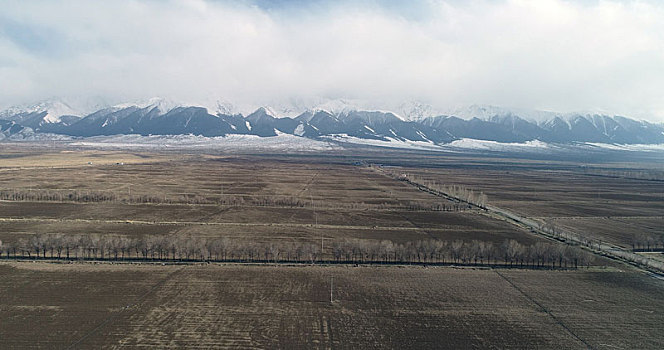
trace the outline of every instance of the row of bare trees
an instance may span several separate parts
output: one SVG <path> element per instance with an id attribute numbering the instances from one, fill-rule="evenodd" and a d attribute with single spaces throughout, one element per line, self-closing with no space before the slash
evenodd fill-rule
<path id="1" fill-rule="evenodd" d="M 405 203 L 387 202 L 378 204 L 361 202 L 353 203 L 318 201 L 314 203 L 308 200 L 292 196 L 266 195 L 257 196 L 253 195 L 226 195 L 215 197 L 208 197 L 192 194 L 183 194 L 176 197 L 145 195 L 135 195 L 119 196 L 110 191 L 53 190 L 19 189 L 1 189 L 0 194 L 0 200 L 13 201 L 45 201 L 68 202 L 103 202 L 133 204 L 194 204 L 236 206 L 255 206 L 293 208 L 302 208 L 314 206 L 318 208 L 357 210 L 355 209 L 372 209 L 385 210 L 398 209 L 424 211 L 460 211 L 468 209 L 464 205 L 457 203 L 452 203 L 421 201 L 410 201 Z"/>
<path id="2" fill-rule="evenodd" d="M 439 240 L 423 240 L 398 244 L 388 241 L 376 241 L 357 240 L 337 243 L 333 244 L 333 253 L 335 261 L 372 262 L 395 262 L 442 263 L 473 265 L 499 265 L 539 267 L 577 267 L 581 265 L 587 265 L 593 260 L 591 255 L 577 248 L 568 245 L 539 242 L 532 245 L 524 245 L 514 240 L 506 240 L 502 245 L 495 245 L 491 242 L 473 240 L 469 242 L 457 240 L 451 242 Z"/>
<path id="3" fill-rule="evenodd" d="M 424 185 L 426 186 L 440 192 L 444 193 L 461 200 L 475 205 L 482 208 L 486 208 L 487 200 L 488 202 L 487 195 L 482 192 L 477 192 L 464 186 L 460 185 L 445 185 L 434 182 Z"/>
<path id="4" fill-rule="evenodd" d="M 291 196 L 276 196 L 272 195 L 258 196 L 229 195 L 208 197 L 195 194 L 183 194 L 175 196 L 160 196 L 140 194 L 131 194 L 119 195 L 114 191 L 65 190 L 59 189 L 0 189 L 0 200 L 15 201 L 53 201 L 62 202 L 66 201 L 77 202 L 116 202 L 141 204 L 145 203 L 170 204 L 218 204 L 234 206 L 250 205 L 259 206 L 304 207 L 308 204 L 305 200 Z"/>
<path id="5" fill-rule="evenodd" d="M 660 235 L 651 234 L 645 233 L 636 233 L 632 235 L 632 250 L 648 251 L 659 250 L 664 250 L 664 234 Z"/>
<path id="6" fill-rule="evenodd" d="M 110 192 L 84 191 L 74 190 L 46 190 L 24 189 L 2 189 L 0 192 L 0 200 L 13 201 L 64 201 L 87 202 L 112 202 L 120 200 L 115 194 Z"/>
<path id="7" fill-rule="evenodd" d="M 439 183 L 433 180 L 424 178 L 420 176 L 406 173 L 400 173 L 394 170 L 388 170 L 380 169 L 378 170 L 396 179 L 410 183 L 428 191 L 454 198 L 463 202 L 466 202 L 481 208 L 486 208 L 488 199 L 486 194 L 472 190 L 462 185 L 447 185 Z"/>
<path id="8" fill-rule="evenodd" d="M 655 251 L 664 250 L 664 234 L 660 235 L 649 233 L 640 232 L 631 234 L 631 245 L 633 251 Z M 539 229 L 559 239 L 564 240 L 571 239 L 573 234 L 565 230 L 560 228 L 553 223 L 549 222 L 544 222 L 539 225 Z M 595 240 L 583 237 L 575 237 L 580 243 L 588 247 L 601 250 L 602 241 L 598 239 Z"/>
<path id="9" fill-rule="evenodd" d="M 284 262 L 386 263 L 453 264 L 476 265 L 499 265 L 517 267 L 576 267 L 590 264 L 592 256 L 575 247 L 567 245 L 538 242 L 532 245 L 524 245 L 514 240 L 508 240 L 500 245 L 478 240 L 466 241 L 456 240 L 451 242 L 439 240 L 424 240 L 400 244 L 389 241 L 349 240 L 334 243 L 327 253 L 322 254 L 319 245 L 307 242 L 297 242 L 263 243 L 232 240 L 227 238 L 209 239 L 199 237 L 174 235 L 133 238 L 111 235 L 87 235 L 38 234 L 10 243 L 0 244 L 0 255 L 5 258 L 97 259 L 108 260 L 209 261 Z"/>

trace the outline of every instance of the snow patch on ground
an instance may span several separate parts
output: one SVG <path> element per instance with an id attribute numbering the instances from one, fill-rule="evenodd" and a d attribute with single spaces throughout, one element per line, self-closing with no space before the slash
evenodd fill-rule
<path id="1" fill-rule="evenodd" d="M 421 141 L 401 140 L 387 136 L 384 140 L 358 138 L 344 134 L 338 134 L 324 137 L 325 138 L 339 142 L 381 147 L 412 149 L 448 152 L 457 152 L 465 150 L 481 151 L 528 152 L 544 152 L 560 150 L 558 146 L 550 144 L 537 140 L 528 141 L 524 143 L 505 143 L 464 138 L 447 144 L 436 144 L 430 141 Z"/>
<path id="2" fill-rule="evenodd" d="M 609 150 L 639 152 L 664 152 L 664 144 L 638 144 L 634 145 L 626 144 L 582 143 L 571 145 L 552 144 L 537 140 L 533 140 L 520 143 L 505 143 L 493 141 L 481 140 L 467 138 L 459 139 L 447 144 L 436 144 L 432 142 L 403 140 L 390 137 L 386 137 L 385 140 L 365 139 L 349 136 L 345 134 L 338 134 L 324 137 L 338 142 L 383 147 L 411 149 L 451 152 L 474 151 L 506 152 L 527 153 L 555 153 L 566 152 L 574 150 L 580 151 L 585 150 Z"/>
<path id="3" fill-rule="evenodd" d="M 0 133 L 0 140 L 4 141 L 17 142 L 37 142 L 60 141 L 70 141 L 76 138 L 66 135 L 47 133 L 34 133 L 30 128 L 26 128 L 21 132 L 17 134 L 12 135 L 8 137 L 2 133 Z"/>
<path id="4" fill-rule="evenodd" d="M 599 148 L 603 149 L 624 151 L 645 152 L 659 152 L 664 151 L 664 144 L 618 144 L 596 143 L 583 143 L 578 144 L 587 148 Z"/>
<path id="5" fill-rule="evenodd" d="M 509 151 L 517 149 L 549 149 L 555 146 L 538 140 L 533 140 L 522 143 L 504 143 L 493 141 L 481 140 L 466 138 L 462 138 L 464 139 L 456 140 L 444 146 L 449 147 L 480 150 L 500 151 L 504 150 Z"/>
<path id="6" fill-rule="evenodd" d="M 640 144 L 634 145 L 595 143 L 551 144 L 536 140 L 519 143 L 505 143 L 464 138 L 447 144 L 436 144 L 431 141 L 414 141 L 389 137 L 381 139 L 366 139 L 342 134 L 328 135 L 315 139 L 288 134 L 275 130 L 277 136 L 263 137 L 252 135 L 231 135 L 215 137 L 208 137 L 192 135 L 157 135 L 143 136 L 134 134 L 127 135 L 100 136 L 83 138 L 52 134 L 36 133 L 29 128 L 12 136 L 0 133 L 0 141 L 17 143 L 59 141 L 78 147 L 101 149 L 140 149 L 144 150 L 175 149 L 233 151 L 317 152 L 321 151 L 342 150 L 345 144 L 363 145 L 367 146 L 456 153 L 472 151 L 528 153 L 560 153 L 585 151 L 664 152 L 664 144 Z M 300 124 L 296 129 L 296 133 L 304 132 L 304 125 Z"/>
<path id="7" fill-rule="evenodd" d="M 323 138 L 340 142 L 380 147 L 411 149 L 424 150 L 431 150 L 444 151 L 444 148 L 438 145 L 431 143 L 422 141 L 400 140 L 389 137 L 384 138 L 387 140 L 371 139 L 367 139 L 350 136 L 346 134 L 333 134 L 335 135 L 323 136 Z"/>
<path id="8" fill-rule="evenodd" d="M 99 136 L 87 138 L 71 143 L 72 146 L 108 149 L 125 149 L 129 148 L 140 149 L 202 149 L 227 150 L 269 150 L 302 152 L 340 149 L 340 147 L 329 142 L 315 140 L 282 133 L 277 136 L 269 137 L 261 137 L 254 135 L 231 135 L 216 137 L 208 137 L 192 135 L 153 135 L 149 136 L 133 135 Z"/>

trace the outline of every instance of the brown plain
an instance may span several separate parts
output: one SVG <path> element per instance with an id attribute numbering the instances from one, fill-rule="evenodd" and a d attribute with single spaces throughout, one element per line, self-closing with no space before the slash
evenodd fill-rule
<path id="1" fill-rule="evenodd" d="M 0 346 L 4 348 L 325 348 L 423 348 L 660 349 L 664 347 L 664 282 L 631 267 L 599 258 L 594 267 L 568 270 L 428 267 L 316 266 L 217 264 L 164 265 L 158 264 L 59 263 L 0 261 Z M 0 241 L 10 242 L 39 233 L 122 235 L 131 237 L 171 234 L 265 242 L 280 241 L 333 242 L 346 239 L 389 240 L 398 243 L 429 239 L 502 242 L 509 238 L 527 244 L 545 240 L 519 227 L 474 210 L 452 211 L 413 210 L 413 203 L 433 205 L 445 200 L 353 163 L 355 158 L 162 154 L 109 152 L 12 152 L 0 157 L 0 190 L 111 193 L 115 200 L 98 202 L 17 200 L 0 202 Z M 632 229 L 661 233 L 664 187 L 651 181 L 587 176 L 573 170 L 576 165 L 563 164 L 553 172 L 548 164 L 479 159 L 421 158 L 420 163 L 394 164 L 397 168 L 448 184 L 461 184 L 488 194 L 490 203 L 626 246 Z M 305 204 L 298 206 L 259 205 L 262 198 L 292 198 Z M 242 198 L 244 204 L 224 205 L 224 197 Z M 166 199 L 159 203 L 140 202 L 146 195 Z M 484 169 L 462 168 L 459 164 L 481 165 Z"/>

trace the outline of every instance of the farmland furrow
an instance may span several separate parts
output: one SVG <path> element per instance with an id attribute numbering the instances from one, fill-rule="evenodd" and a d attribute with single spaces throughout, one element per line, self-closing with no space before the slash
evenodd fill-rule
<path id="1" fill-rule="evenodd" d="M 591 345 L 577 335 L 548 309 L 541 304 L 532 297 L 526 293 L 520 288 L 505 276 L 497 270 L 492 270 L 522 295 L 527 299 L 534 304 L 554 320 L 555 323 L 559 325 L 568 333 L 573 337 L 585 345 L 589 349 L 593 349 Z"/>
<path id="2" fill-rule="evenodd" d="M 112 314 L 108 317 L 101 323 L 86 333 L 80 338 L 67 347 L 67 349 L 73 349 L 86 340 L 98 332 L 103 328 L 111 323 L 121 315 L 129 310 L 132 310 L 143 302 L 144 300 L 155 292 L 155 290 L 164 284 L 169 280 L 177 273 L 183 270 L 187 266 L 183 264 L 180 268 L 172 272 L 159 281 L 151 288 L 146 292 L 140 296 L 133 304 L 128 305 L 124 307 L 119 311 Z"/>

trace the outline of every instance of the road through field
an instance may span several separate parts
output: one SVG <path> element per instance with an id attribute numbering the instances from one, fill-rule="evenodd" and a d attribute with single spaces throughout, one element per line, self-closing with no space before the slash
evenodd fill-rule
<path id="1" fill-rule="evenodd" d="M 588 243 L 584 238 L 577 234 L 567 231 L 563 231 L 559 233 L 558 237 L 540 229 L 540 223 L 531 219 L 520 216 L 508 210 L 488 205 L 486 207 L 488 212 L 496 214 L 508 219 L 514 223 L 526 225 L 531 231 L 540 235 L 559 240 L 570 242 L 584 246 L 597 253 L 627 262 L 631 264 L 646 268 L 654 269 L 660 272 L 664 272 L 664 262 L 659 261 L 627 251 L 617 246 L 600 241 Z"/>
<path id="2" fill-rule="evenodd" d="M 570 244 L 580 245 L 597 254 L 622 261 L 638 267 L 643 268 L 652 272 L 664 273 L 664 262 L 630 252 L 618 246 L 599 241 L 590 241 L 575 233 L 558 229 L 558 236 L 554 235 L 541 229 L 541 223 L 531 219 L 522 216 L 509 210 L 490 205 L 486 205 L 482 208 L 474 204 L 452 195 L 438 190 L 430 188 L 425 185 L 409 180 L 405 180 L 404 182 L 419 189 L 420 190 L 437 196 L 456 201 L 465 203 L 472 207 L 483 209 L 486 214 L 500 217 L 518 226 L 526 226 L 530 232 L 541 236 Z M 394 178 L 394 177 L 378 169 L 378 172 L 389 178 Z"/>

